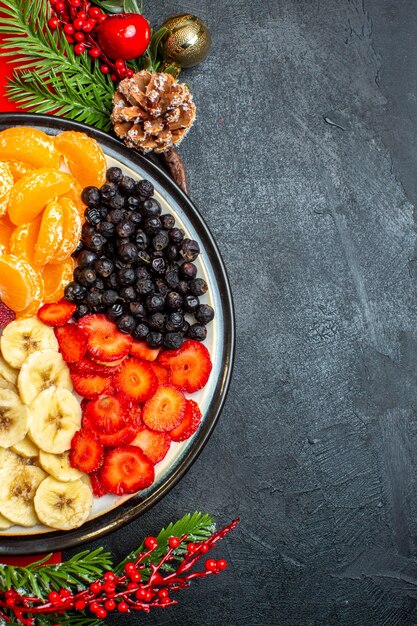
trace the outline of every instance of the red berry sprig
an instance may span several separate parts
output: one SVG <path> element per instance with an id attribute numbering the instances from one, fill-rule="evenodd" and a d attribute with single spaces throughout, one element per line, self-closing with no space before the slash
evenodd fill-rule
<path id="1" fill-rule="evenodd" d="M 137 611 L 149 612 L 153 608 L 164 608 L 178 603 L 171 595 L 189 586 L 191 580 L 221 573 L 227 566 L 226 560 L 207 559 L 203 571 L 191 571 L 196 563 L 237 525 L 239 520 L 234 520 L 231 524 L 212 534 L 208 539 L 195 543 L 186 543 L 187 535 L 180 537 L 169 537 L 167 549 L 156 564 L 149 561 L 149 557 L 159 546 L 155 537 L 147 537 L 144 542 L 145 550 L 139 554 L 134 562 L 127 562 L 122 573 L 108 571 L 99 579 L 91 583 L 88 588 L 80 592 L 74 592 L 66 588 L 50 592 L 46 601 L 36 597 L 25 596 L 16 590 L 0 591 L 0 620 L 9 623 L 11 613 L 15 620 L 25 626 L 35 626 L 36 615 L 61 615 L 72 611 L 81 612 L 88 611 L 99 619 L 105 619 L 109 612 L 117 611 L 122 614 Z M 163 566 L 169 562 L 172 567 L 178 560 L 178 554 L 173 553 L 185 543 L 186 550 L 174 571 L 164 575 Z"/>
<path id="2" fill-rule="evenodd" d="M 50 30 L 62 29 L 68 44 L 73 45 L 76 56 L 86 53 L 91 57 L 100 61 L 100 69 L 103 74 L 109 74 L 113 81 L 133 76 L 134 70 L 127 68 L 124 59 L 112 61 L 104 51 L 97 38 L 97 34 L 100 24 L 110 17 L 95 6 L 91 6 L 91 2 L 87 0 L 50 0 L 51 9 L 53 14 L 48 23 Z"/>

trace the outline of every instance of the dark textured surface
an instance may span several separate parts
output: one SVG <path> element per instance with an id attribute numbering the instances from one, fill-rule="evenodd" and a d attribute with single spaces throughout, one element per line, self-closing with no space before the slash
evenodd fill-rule
<path id="1" fill-rule="evenodd" d="M 190 177 L 190 193 L 217 238 L 229 271 L 236 304 L 238 346 L 234 380 L 221 421 L 201 457 L 180 484 L 146 516 L 102 542 L 121 558 L 147 533 L 195 508 L 213 513 L 219 522 L 241 515 L 241 526 L 219 551 L 232 565 L 221 577 L 197 584 L 182 595 L 180 606 L 164 612 L 109 621 L 116 624 L 199 626 L 402 626 L 417 624 L 416 492 L 416 289 L 417 261 L 413 207 L 416 199 L 417 71 L 415 2 L 378 0 L 265 0 L 260 4 L 248 0 L 152 2 L 145 8 L 155 23 L 174 12 L 192 11 L 209 22 L 215 44 L 208 62 L 182 76 L 191 84 L 199 109 L 199 121 L 181 148 Z"/>

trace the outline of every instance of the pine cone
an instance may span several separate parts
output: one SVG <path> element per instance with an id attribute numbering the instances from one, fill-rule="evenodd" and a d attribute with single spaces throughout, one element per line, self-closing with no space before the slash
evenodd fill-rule
<path id="1" fill-rule="evenodd" d="M 111 118 L 116 134 L 123 139 L 125 144 L 129 147 L 135 148 L 145 153 L 152 151 L 159 153 L 168 150 L 183 139 L 194 122 L 196 109 L 191 92 L 185 84 L 178 83 L 169 73 L 151 73 L 145 70 L 141 70 L 132 77 L 121 81 L 113 98 L 114 106 Z"/>

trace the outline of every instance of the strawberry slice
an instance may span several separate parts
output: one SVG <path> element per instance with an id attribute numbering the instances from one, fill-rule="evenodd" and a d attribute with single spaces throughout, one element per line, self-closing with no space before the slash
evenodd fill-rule
<path id="1" fill-rule="evenodd" d="M 106 447 L 112 448 L 123 445 L 128 444 L 134 439 L 140 427 L 139 424 L 128 424 L 117 431 L 109 434 L 101 432 L 96 432 L 97 437 L 101 444 Z"/>
<path id="2" fill-rule="evenodd" d="M 111 395 L 101 395 L 90 401 L 85 409 L 83 417 L 83 426 L 92 430 L 96 433 L 101 433 L 110 434 L 120 430 L 126 425 L 126 419 L 129 414 L 129 407 L 126 402 Z"/>
<path id="3" fill-rule="evenodd" d="M 136 404 L 132 404 L 130 408 L 129 415 L 129 421 L 130 421 L 140 427 L 143 425 L 142 418 L 142 409 L 140 405 Z"/>
<path id="4" fill-rule="evenodd" d="M 186 340 L 178 350 L 172 351 L 164 351 L 159 355 L 158 359 L 161 364 L 170 367 L 171 373 L 171 384 L 178 388 L 187 392 L 192 393 L 204 387 L 209 378 L 212 367 L 210 355 L 206 347 L 200 342 L 192 340 Z"/>
<path id="5" fill-rule="evenodd" d="M 184 415 L 186 404 L 185 396 L 179 390 L 172 386 L 166 385 L 161 385 L 150 399 L 146 401 L 143 410 L 142 419 L 146 426 L 151 429 L 157 431 L 169 431 L 179 425 Z"/>
<path id="6" fill-rule="evenodd" d="M 39 319 L 46 324 L 53 327 L 63 326 L 71 319 L 76 309 L 76 305 L 63 299 L 56 303 L 45 304 L 39 309 L 38 314 Z"/>
<path id="7" fill-rule="evenodd" d="M 130 399 L 137 402 L 143 402 L 152 396 L 156 390 L 158 383 L 157 378 L 149 364 L 134 358 L 130 357 L 122 363 L 118 372 L 114 377 L 114 381 L 117 389 Z"/>
<path id="8" fill-rule="evenodd" d="M 115 368 L 121 365 L 121 363 L 125 360 L 126 356 L 123 357 L 114 361 L 103 361 L 93 360 L 93 362 L 102 367 L 107 368 L 111 367 Z"/>
<path id="9" fill-rule="evenodd" d="M 148 346 L 146 342 L 142 342 L 140 341 L 134 340 L 130 348 L 130 354 L 135 357 L 147 361 L 155 361 L 161 349 L 159 348 L 153 349 Z"/>
<path id="10" fill-rule="evenodd" d="M 93 398 L 105 392 L 111 383 L 111 379 L 110 377 L 98 374 L 82 374 L 72 369 L 71 374 L 72 382 L 75 390 L 79 395 L 85 398 Z"/>
<path id="11" fill-rule="evenodd" d="M 131 445 L 138 446 L 154 464 L 160 462 L 166 455 L 170 447 L 171 439 L 167 433 L 153 431 L 144 426 L 139 431 L 134 439 L 132 440 Z"/>
<path id="12" fill-rule="evenodd" d="M 170 370 L 156 361 L 149 363 L 156 376 L 159 384 L 165 385 L 170 383 Z"/>
<path id="13" fill-rule="evenodd" d="M 70 462 L 71 466 L 85 473 L 90 473 L 95 471 L 102 466 L 104 458 L 104 449 L 93 433 L 85 430 L 80 430 L 74 434 L 71 442 L 70 457 Z"/>
<path id="14" fill-rule="evenodd" d="M 109 377 L 113 375 L 118 370 L 117 366 L 108 367 L 108 366 L 101 365 L 94 361 L 89 358 L 85 355 L 81 360 L 71 365 L 71 369 L 78 372 L 82 374 L 98 374 L 105 375 Z"/>
<path id="15" fill-rule="evenodd" d="M 118 495 L 129 494 L 148 487 L 153 483 L 155 475 L 153 464 L 143 452 L 136 446 L 129 445 L 127 446 L 119 447 L 112 450 L 107 454 L 100 472 L 100 480 L 104 488 L 109 492 Z"/>
<path id="16" fill-rule="evenodd" d="M 169 435 L 172 440 L 178 442 L 186 440 L 196 432 L 201 422 L 202 415 L 198 405 L 195 401 L 187 399 L 186 404 L 185 412 L 182 420 L 177 427 L 170 431 Z"/>
<path id="17" fill-rule="evenodd" d="M 63 359 L 68 363 L 73 363 L 78 362 L 83 358 L 87 348 L 87 335 L 75 324 L 67 324 L 64 326 L 55 328 L 55 333 Z"/>
<path id="18" fill-rule="evenodd" d="M 103 314 L 94 314 L 92 315 L 87 315 L 80 319 L 79 325 L 86 333 L 88 337 L 88 351 L 91 357 L 97 361 L 108 362 L 117 361 L 127 355 L 133 340 L 132 336 L 119 332 L 116 325 Z"/>
<path id="19" fill-rule="evenodd" d="M 94 496 L 98 498 L 103 496 L 106 494 L 106 490 L 102 484 L 100 479 L 99 472 L 94 472 L 89 474 L 90 481 Z"/>
<path id="20" fill-rule="evenodd" d="M 6 326 L 16 318 L 15 312 L 13 311 L 8 307 L 1 301 L 0 302 L 0 328 L 4 328 Z"/>

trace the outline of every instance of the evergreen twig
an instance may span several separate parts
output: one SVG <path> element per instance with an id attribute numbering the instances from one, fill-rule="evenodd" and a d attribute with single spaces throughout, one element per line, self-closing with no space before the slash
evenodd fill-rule
<path id="1" fill-rule="evenodd" d="M 109 117 L 111 112 L 114 86 L 110 78 L 102 73 L 96 63 L 87 55 L 77 56 L 60 31 L 49 29 L 47 22 L 50 15 L 49 0 L 4 0 L 4 7 L 3 11 L 6 16 L 0 24 L 0 31 L 4 36 L 1 54 L 17 57 L 19 69 L 7 83 L 7 92 L 11 100 L 18 102 L 20 106 L 42 113 L 53 112 L 107 130 L 111 128 Z"/>
<path id="2" fill-rule="evenodd" d="M 144 565 L 148 565 L 152 562 L 158 562 L 162 556 L 166 552 L 169 536 L 175 536 L 179 537 L 187 535 L 187 541 L 192 542 L 204 541 L 215 529 L 215 525 L 211 517 L 207 514 L 196 512 L 192 515 L 189 513 L 175 523 L 170 523 L 166 528 L 161 530 L 159 534 L 156 538 L 158 542 L 158 548 L 150 555 L 149 559 L 144 561 Z M 142 552 L 144 548 L 144 543 L 139 548 L 129 554 L 117 567 L 115 571 L 119 573 L 123 571 L 125 564 L 130 561 L 135 561 L 138 554 Z M 186 550 L 186 546 L 184 545 L 175 550 L 174 559 L 181 560 Z M 151 572 L 148 568 L 143 573 L 144 579 Z M 167 565 L 164 566 L 165 571 L 170 571 L 171 567 Z"/>

